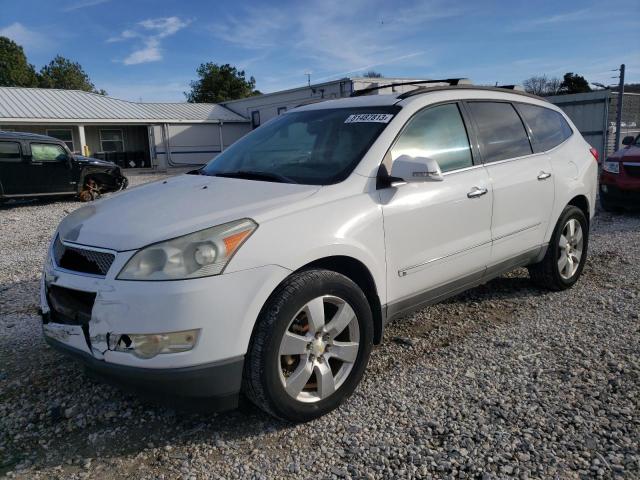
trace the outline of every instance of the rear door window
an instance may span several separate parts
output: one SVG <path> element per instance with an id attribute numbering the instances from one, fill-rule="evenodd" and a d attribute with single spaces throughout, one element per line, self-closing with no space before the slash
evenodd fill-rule
<path id="1" fill-rule="evenodd" d="M 67 153 L 62 146 L 55 144 L 51 144 L 31 143 L 32 162 L 52 162 L 65 160 L 67 157 Z"/>
<path id="2" fill-rule="evenodd" d="M 0 142 L 0 162 L 21 162 L 21 153 L 20 144 L 16 142 Z"/>
<path id="3" fill-rule="evenodd" d="M 473 165 L 471 150 L 465 126 L 457 105 L 452 103 L 428 108 L 416 114 L 409 121 L 391 150 L 391 156 L 393 161 L 404 154 L 413 157 L 423 157 L 435 159 L 443 172 L 469 167 Z"/>
<path id="4" fill-rule="evenodd" d="M 475 121 L 478 132 L 478 138 L 484 161 L 488 163 L 532 154 L 531 146 L 523 123 L 512 104 L 504 102 L 494 102 L 474 101 L 467 104 Z"/>
<path id="5" fill-rule="evenodd" d="M 536 153 L 550 150 L 563 142 L 572 135 L 572 130 L 562 115 L 556 111 L 543 107 L 524 103 L 518 105 L 518 109 L 522 115 L 530 129 L 532 130 L 534 149 Z"/>

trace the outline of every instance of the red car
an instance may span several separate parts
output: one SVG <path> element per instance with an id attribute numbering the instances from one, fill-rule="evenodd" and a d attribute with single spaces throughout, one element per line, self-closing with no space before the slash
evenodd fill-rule
<path id="1" fill-rule="evenodd" d="M 625 137 L 622 142 L 624 147 L 613 154 L 603 162 L 600 177 L 600 199 L 603 210 L 610 211 L 617 208 L 640 208 L 640 134 L 635 139 L 631 136 Z"/>

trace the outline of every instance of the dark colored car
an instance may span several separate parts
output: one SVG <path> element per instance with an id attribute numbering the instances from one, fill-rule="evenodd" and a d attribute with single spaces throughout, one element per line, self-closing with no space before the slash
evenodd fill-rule
<path id="1" fill-rule="evenodd" d="M 12 198 L 20 198 L 74 195 L 85 201 L 97 198 L 101 193 L 120 190 L 126 188 L 128 180 L 114 163 L 72 154 L 64 142 L 52 137 L 28 133 L 0 131 L 0 202 Z"/>
<path id="2" fill-rule="evenodd" d="M 617 151 L 603 162 L 600 178 L 600 198 L 603 209 L 607 211 L 618 208 L 640 208 L 640 134 L 635 139 L 631 136 L 625 137 L 622 142 L 624 147 Z"/>

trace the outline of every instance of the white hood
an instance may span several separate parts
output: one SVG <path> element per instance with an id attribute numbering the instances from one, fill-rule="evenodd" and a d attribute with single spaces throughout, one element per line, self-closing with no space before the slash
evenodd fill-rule
<path id="1" fill-rule="evenodd" d="M 272 215 L 277 207 L 290 205 L 318 191 L 320 187 L 316 186 L 257 181 L 195 175 L 182 175 L 162 181 L 146 184 L 93 203 L 74 211 L 63 220 L 59 228 L 60 238 L 76 243 L 121 251 L 137 249 L 153 243 L 176 237 L 206 228 L 242 218 L 251 218 L 260 223 L 260 215 L 268 210 Z"/>

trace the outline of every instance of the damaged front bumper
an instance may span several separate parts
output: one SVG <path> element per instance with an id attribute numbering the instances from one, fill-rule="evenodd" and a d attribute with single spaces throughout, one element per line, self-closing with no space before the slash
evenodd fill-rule
<path id="1" fill-rule="evenodd" d="M 166 400 L 178 398 L 207 400 L 210 408 L 218 410 L 232 408 L 236 405 L 241 385 L 244 358 L 255 320 L 268 296 L 289 272 L 284 268 L 272 265 L 210 277 L 181 281 L 153 282 L 121 281 L 114 278 L 134 252 L 116 252 L 115 259 L 106 276 L 80 274 L 58 267 L 49 255 L 41 283 L 40 305 L 45 339 L 51 346 L 81 361 L 100 377 L 142 394 L 151 393 L 153 399 Z M 199 335 L 193 349 L 176 353 L 162 353 L 150 358 L 141 358 L 129 352 L 113 349 L 113 336 L 124 334 L 159 334 L 182 330 L 197 330 Z"/>
<path id="2" fill-rule="evenodd" d="M 165 369 L 151 369 L 112 364 L 99 360 L 80 348 L 74 347 L 45 333 L 45 341 L 56 350 L 81 362 L 87 368 L 91 375 L 101 380 L 137 394 L 152 401 L 174 405 L 178 402 L 183 405 L 215 411 L 223 411 L 237 408 L 243 368 L 243 358 L 229 360 L 210 364 L 179 368 Z"/>

